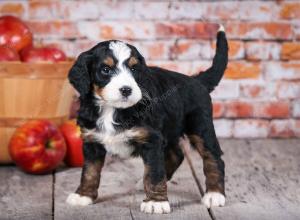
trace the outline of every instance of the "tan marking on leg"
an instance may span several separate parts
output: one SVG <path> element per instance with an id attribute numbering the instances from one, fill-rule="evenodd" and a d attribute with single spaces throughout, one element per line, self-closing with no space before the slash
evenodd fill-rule
<path id="1" fill-rule="evenodd" d="M 168 200 L 167 193 L 167 189 L 166 178 L 165 178 L 160 182 L 155 185 L 151 183 L 149 172 L 150 172 L 150 167 L 146 165 L 145 164 L 144 171 L 144 190 L 146 195 L 146 199 L 142 200 L 145 202 L 152 200 L 157 201 L 166 201 Z"/>
<path id="2" fill-rule="evenodd" d="M 128 134 L 133 140 L 134 141 L 138 143 L 142 144 L 146 143 L 149 135 L 148 130 L 142 127 L 135 127 L 137 128 L 133 128 L 127 131 L 131 134 Z"/>
<path id="3" fill-rule="evenodd" d="M 93 199 L 94 200 L 97 198 L 98 194 L 98 189 L 100 181 L 101 172 L 104 162 L 105 161 L 100 161 L 89 162 L 85 162 L 82 172 L 81 181 L 80 185 L 76 191 L 76 193 L 80 194 L 82 196 L 87 196 Z"/>
<path id="4" fill-rule="evenodd" d="M 175 171 L 177 170 L 181 163 L 183 159 L 179 158 L 179 156 L 171 149 L 165 152 L 165 167 L 167 180 L 170 180 L 172 177 Z"/>
<path id="5" fill-rule="evenodd" d="M 221 172 L 218 167 L 217 161 L 216 160 L 210 152 L 204 147 L 202 138 L 201 138 L 197 135 L 189 135 L 188 137 L 191 143 L 196 149 L 203 159 L 203 170 L 206 177 L 206 191 L 220 192 L 224 194 L 225 194 L 224 186 L 223 181 L 224 183 L 224 178 Z"/>

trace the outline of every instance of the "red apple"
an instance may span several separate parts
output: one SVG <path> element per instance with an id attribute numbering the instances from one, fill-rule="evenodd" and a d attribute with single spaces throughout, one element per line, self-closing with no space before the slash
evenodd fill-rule
<path id="1" fill-rule="evenodd" d="M 83 164 L 84 159 L 83 154 L 83 142 L 81 138 L 81 133 L 80 128 L 76 123 L 74 120 L 70 120 L 63 123 L 60 127 L 60 129 L 65 139 L 67 146 L 67 152 L 65 160 L 66 164 L 73 167 L 81 167 Z"/>
<path id="2" fill-rule="evenodd" d="M 20 59 L 18 54 L 14 49 L 4 45 L 0 45 L 0 61 L 19 61 Z"/>
<path id="3" fill-rule="evenodd" d="M 21 60 L 24 62 L 44 62 L 42 61 L 51 62 L 57 62 L 64 61 L 66 60 L 66 56 L 63 51 L 60 50 L 56 48 L 50 47 L 39 47 L 41 48 L 35 47 L 28 47 L 24 49 L 23 49 L 20 54 L 21 56 Z"/>
<path id="4" fill-rule="evenodd" d="M 13 160 L 20 168 L 26 172 L 34 174 L 41 174 L 48 173 L 56 168 L 62 161 L 66 153 L 66 147 L 64 139 L 61 133 L 57 127 L 49 121 L 45 120 L 34 120 L 26 123 L 20 127 L 16 129 L 11 139 L 9 144 L 9 148 L 10 154 Z"/>
<path id="5" fill-rule="evenodd" d="M 26 24 L 16 17 L 12 16 L 4 16 L 0 17 L 0 45 L 7 45 L 13 48 L 18 52 L 24 48 L 32 44 L 32 34 Z"/>

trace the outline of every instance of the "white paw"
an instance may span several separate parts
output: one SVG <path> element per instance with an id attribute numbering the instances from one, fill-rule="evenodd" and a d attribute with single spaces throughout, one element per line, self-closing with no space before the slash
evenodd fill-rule
<path id="1" fill-rule="evenodd" d="M 92 204 L 93 202 L 91 198 L 86 196 L 80 196 L 79 194 L 75 193 L 71 193 L 68 197 L 66 201 L 69 205 L 76 206 L 86 206 Z"/>
<path id="2" fill-rule="evenodd" d="M 224 206 L 225 204 L 225 199 L 224 195 L 218 192 L 207 192 L 202 199 L 202 203 L 208 208 L 210 208 L 214 206 Z"/>
<path id="3" fill-rule="evenodd" d="M 171 212 L 171 210 L 170 205 L 168 201 L 163 201 L 159 202 L 153 201 L 150 201 L 146 202 L 142 202 L 140 208 L 142 212 L 148 213 L 153 214 L 151 213 L 160 214 L 166 214 Z"/>

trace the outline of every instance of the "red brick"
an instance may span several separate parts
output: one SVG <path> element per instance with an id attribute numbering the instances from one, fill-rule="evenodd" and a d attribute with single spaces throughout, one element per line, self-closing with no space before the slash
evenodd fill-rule
<path id="1" fill-rule="evenodd" d="M 170 19 L 174 20 L 191 19 L 200 19 L 211 20 L 216 21 L 214 20 L 219 20 L 238 19 L 239 15 L 239 5 L 235 2 L 207 2 L 185 1 L 180 2 L 176 1 L 171 1 L 170 12 L 169 10 Z"/>
<path id="2" fill-rule="evenodd" d="M 288 99 L 299 98 L 300 96 L 300 82 L 280 82 L 277 88 L 277 97 L 283 99 Z"/>
<path id="3" fill-rule="evenodd" d="M 239 59 L 244 58 L 245 55 L 244 44 L 242 41 L 238 41 L 230 40 L 228 41 L 229 47 L 229 59 Z"/>
<path id="4" fill-rule="evenodd" d="M 29 18 L 34 19 L 41 19 L 39 20 L 46 19 L 54 19 L 62 16 L 60 9 L 60 2 L 58 1 L 45 1 L 33 0 L 28 2 L 29 14 Z"/>
<path id="5" fill-rule="evenodd" d="M 61 7 L 60 5 L 61 16 L 65 19 L 75 20 L 92 19 L 96 19 L 101 18 L 98 16 L 105 17 L 101 13 L 101 8 L 103 11 L 108 4 L 108 2 L 101 1 L 104 2 L 99 7 L 99 3 L 95 1 L 60 1 Z M 111 13 L 106 13 L 106 15 L 110 15 L 114 13 L 114 11 L 110 8 L 105 12 L 109 11 Z M 118 14 L 120 15 L 127 10 L 123 10 L 123 11 Z"/>
<path id="6" fill-rule="evenodd" d="M 232 40 L 228 40 L 229 50 L 229 59 L 240 59 L 245 57 L 244 43 L 242 41 Z M 212 57 L 213 57 L 215 53 L 216 43 L 217 42 L 213 42 L 211 45 L 213 49 L 212 52 Z"/>
<path id="7" fill-rule="evenodd" d="M 97 9 L 98 7 L 100 12 L 100 16 L 99 18 L 104 20 L 107 19 L 107 20 L 111 19 L 113 20 L 132 19 L 134 15 L 134 5 L 133 1 L 117 1 L 105 0 L 101 0 L 101 3 L 98 2 L 100 1 L 95 1 L 95 6 Z"/>
<path id="8" fill-rule="evenodd" d="M 155 1 L 141 1 L 137 2 L 134 2 L 134 12 L 135 18 L 144 20 L 147 19 L 155 20 L 162 19 L 167 19 L 168 17 L 168 12 L 170 3 L 169 2 Z"/>
<path id="9" fill-rule="evenodd" d="M 85 51 L 90 49 L 98 43 L 98 42 L 85 39 L 73 41 L 66 40 L 62 39 L 57 39 L 54 38 L 50 39 L 38 39 L 33 43 L 36 45 L 40 43 L 43 45 L 48 45 L 56 47 L 61 49 L 66 53 L 68 57 L 73 58 L 79 57 L 78 56 L 79 54 Z"/>
<path id="10" fill-rule="evenodd" d="M 226 108 L 225 117 L 236 118 L 249 118 L 253 116 L 253 107 L 251 103 L 242 101 L 232 101 L 226 103 Z"/>
<path id="11" fill-rule="evenodd" d="M 206 41 L 192 40 L 188 40 L 184 39 L 186 40 L 181 40 L 177 41 L 173 47 L 171 49 L 171 56 L 173 59 L 186 60 L 200 60 L 200 58 L 205 59 L 211 59 L 214 55 L 214 49 L 212 49 L 210 42 Z"/>
<path id="12" fill-rule="evenodd" d="M 294 100 L 293 103 L 293 108 L 292 106 L 293 112 L 293 117 L 299 117 L 300 119 L 300 96 L 298 100 Z"/>
<path id="13" fill-rule="evenodd" d="M 278 4 L 274 1 L 258 1 L 252 2 L 254 1 L 239 1 L 239 8 L 237 9 L 239 13 L 239 18 L 240 20 L 259 21 L 272 21 L 278 17 Z M 236 5 L 236 2 L 232 2 L 235 3 Z"/>
<path id="14" fill-rule="evenodd" d="M 222 102 L 213 102 L 213 117 L 215 118 L 219 118 L 223 116 L 225 111 L 225 104 Z"/>
<path id="15" fill-rule="evenodd" d="M 280 13 L 281 18 L 286 19 L 297 19 L 295 18 L 299 19 L 300 17 L 300 3 L 299 3 L 293 2 L 295 3 L 284 3 L 282 6 Z"/>
<path id="16" fill-rule="evenodd" d="M 25 5 L 21 3 L 17 2 L 2 2 L 4 3 L 0 3 L 0 13 L 1 15 L 8 14 L 16 16 L 21 16 L 22 18 L 25 14 Z"/>
<path id="17" fill-rule="evenodd" d="M 272 101 L 270 102 L 264 102 L 254 103 L 254 117 L 263 118 L 288 118 L 290 115 L 290 105 L 289 101 Z"/>
<path id="18" fill-rule="evenodd" d="M 233 133 L 233 137 L 238 138 L 265 138 L 268 136 L 269 130 L 269 121 L 265 120 L 247 119 L 243 119 L 245 120 L 235 120 L 234 122 Z"/>
<path id="19" fill-rule="evenodd" d="M 211 61 L 193 61 L 192 64 L 192 68 L 190 74 L 190 75 L 194 75 L 198 74 L 203 71 L 207 70 L 211 65 Z"/>
<path id="20" fill-rule="evenodd" d="M 27 23 L 29 27 L 32 31 L 35 36 L 48 38 L 48 37 L 69 38 L 75 38 L 80 36 L 79 32 L 78 32 L 76 24 L 72 22 L 66 21 L 28 21 L 25 23 Z"/>
<path id="21" fill-rule="evenodd" d="M 182 61 L 150 61 L 146 63 L 151 66 L 157 66 L 170 70 L 174 71 L 179 72 L 186 75 L 191 72 L 191 64 L 190 62 Z"/>
<path id="22" fill-rule="evenodd" d="M 260 63 L 241 62 L 229 62 L 227 68 L 225 72 L 225 78 L 232 79 L 240 79 L 253 78 L 257 78 L 260 76 L 261 72 L 261 67 Z"/>
<path id="23" fill-rule="evenodd" d="M 214 23 L 196 22 L 162 22 L 156 24 L 156 37 L 162 38 L 179 37 L 193 38 L 204 39 L 215 39 L 217 30 L 218 30 L 219 26 L 219 25 Z"/>
<path id="24" fill-rule="evenodd" d="M 78 28 L 81 34 L 89 39 L 93 40 L 122 39 L 156 39 L 155 30 L 155 25 L 151 22 L 138 21 L 134 22 L 128 21 L 105 21 L 101 22 L 95 21 L 82 21 L 78 23 Z"/>
<path id="25" fill-rule="evenodd" d="M 213 99 L 218 100 L 223 99 L 221 100 L 228 99 L 235 99 L 239 97 L 239 84 L 235 82 L 229 81 L 227 81 L 223 80 L 222 83 L 219 84 L 211 94 Z"/>
<path id="26" fill-rule="evenodd" d="M 145 41 L 138 43 L 136 43 L 134 44 L 142 54 L 145 58 L 147 60 L 166 60 L 170 58 L 170 56 L 169 58 L 171 47 L 174 45 L 174 41 L 158 40 L 156 41 Z"/>
<path id="27" fill-rule="evenodd" d="M 269 62 L 265 64 L 264 73 L 267 80 L 296 80 L 300 79 L 300 62 Z"/>
<path id="28" fill-rule="evenodd" d="M 280 51 L 281 47 L 279 43 L 255 41 L 256 42 L 247 42 L 245 48 L 246 46 L 246 59 L 251 60 L 278 60 L 280 57 Z"/>
<path id="29" fill-rule="evenodd" d="M 267 82 L 259 82 L 253 81 L 255 82 L 245 82 L 241 83 L 240 87 L 241 91 L 241 97 L 252 98 L 270 98 L 274 96 L 275 92 L 275 85 L 270 82 L 266 83 Z"/>
<path id="30" fill-rule="evenodd" d="M 231 23 L 227 23 L 226 28 L 227 26 L 226 31 L 229 38 L 248 39 L 261 39 L 276 40 L 274 39 L 284 40 L 291 39 L 293 36 L 293 32 L 292 25 L 288 23 L 266 22 L 255 22 L 247 23 L 229 22 Z"/>
<path id="31" fill-rule="evenodd" d="M 248 97 L 254 98 L 259 97 L 261 96 L 263 87 L 260 85 L 241 85 L 241 92 L 243 96 Z"/>
<path id="32" fill-rule="evenodd" d="M 282 44 L 281 57 L 282 59 L 287 60 L 300 60 L 300 42 L 287 42 Z"/>
<path id="33" fill-rule="evenodd" d="M 269 137 L 275 138 L 273 137 L 280 138 L 288 138 L 293 137 L 295 136 L 292 125 L 293 122 L 290 120 L 273 120 L 270 122 L 270 126 Z"/>
<path id="34" fill-rule="evenodd" d="M 228 138 L 232 137 L 233 133 L 233 122 L 232 120 L 222 119 L 217 119 L 212 123 L 214 123 L 215 131 L 216 131 L 216 135 L 221 138 Z"/>
<path id="35" fill-rule="evenodd" d="M 96 2 L 90 1 L 57 1 L 59 0 L 43 1 L 33 0 L 29 2 L 29 17 L 34 19 L 45 20 L 54 20 L 59 18 L 71 20 L 90 19 L 97 19 L 100 13 L 99 11 L 100 7 Z"/>

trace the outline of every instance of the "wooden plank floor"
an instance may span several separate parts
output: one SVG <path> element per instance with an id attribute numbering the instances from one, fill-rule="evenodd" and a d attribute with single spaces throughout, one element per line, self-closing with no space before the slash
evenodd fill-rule
<path id="1" fill-rule="evenodd" d="M 300 140 L 222 140 L 221 145 L 224 152 L 224 158 L 226 166 L 226 182 L 227 202 L 225 207 L 208 210 L 201 204 L 201 189 L 205 189 L 202 168 L 202 162 L 196 151 L 188 151 L 186 160 L 168 184 L 169 198 L 173 212 L 168 215 L 163 215 L 164 219 L 201 219 L 205 220 L 214 219 L 246 219 L 278 220 L 283 219 L 300 219 Z M 106 162 L 103 172 L 99 193 L 100 197 L 96 204 L 86 207 L 76 208 L 68 206 L 65 202 L 67 195 L 75 190 L 78 185 L 80 177 L 80 169 L 60 169 L 53 175 L 35 176 L 25 174 L 14 167 L 0 166 L 0 220 L 17 219 L 55 219 L 60 220 L 75 219 L 163 219 L 160 215 L 147 215 L 139 211 L 139 206 L 144 196 L 143 192 L 137 188 L 137 183 L 142 176 L 143 166 L 139 159 L 125 160 L 114 159 L 110 158 Z M 191 169 L 195 171 L 196 175 L 192 175 Z M 187 163 L 190 158 L 193 164 Z"/>

